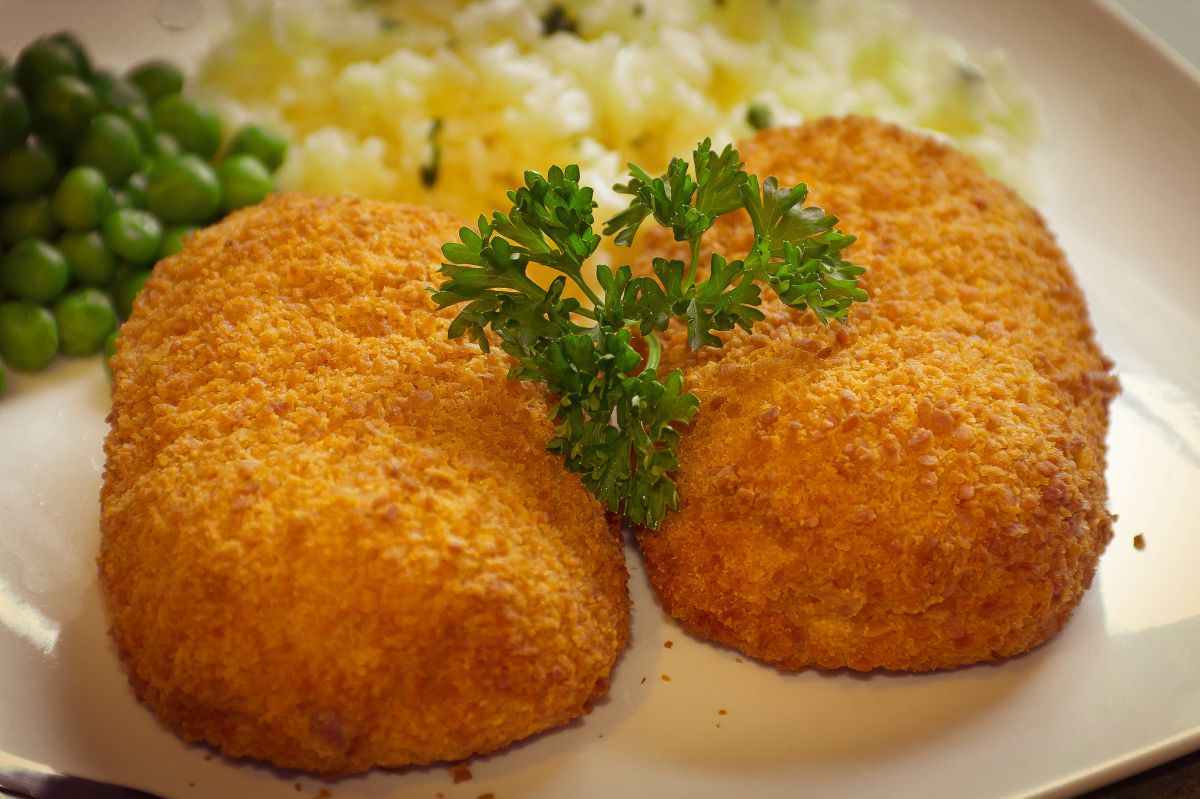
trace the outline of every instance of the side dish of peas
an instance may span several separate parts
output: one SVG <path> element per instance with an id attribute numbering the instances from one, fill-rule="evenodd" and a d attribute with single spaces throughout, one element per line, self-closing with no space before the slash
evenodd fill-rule
<path id="1" fill-rule="evenodd" d="M 179 68 L 163 59 L 145 62 L 121 76 L 94 67 L 85 49 L 71 33 L 61 33 L 30 43 L 11 62 L 0 55 L 0 393 L 4 388 L 5 367 L 24 372 L 42 371 L 60 354 L 71 356 L 111 355 L 120 322 L 129 314 L 134 298 L 158 260 L 181 250 L 186 235 L 236 209 L 260 202 L 275 187 L 272 176 L 286 157 L 286 142 L 276 131 L 250 124 L 226 140 L 214 109 L 184 93 L 185 79 Z"/>

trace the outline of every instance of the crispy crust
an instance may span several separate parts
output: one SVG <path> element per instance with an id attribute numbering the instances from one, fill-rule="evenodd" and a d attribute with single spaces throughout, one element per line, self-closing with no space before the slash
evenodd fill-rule
<path id="1" fill-rule="evenodd" d="M 821 328 L 813 318 L 768 301 L 768 320 L 752 335 L 730 334 L 725 349 L 690 354 L 681 330 L 669 334 L 665 361 L 686 368 L 688 384 L 702 399 L 701 413 L 680 447 L 679 487 L 683 506 L 658 531 L 639 534 L 646 567 L 665 609 L 691 631 L 784 667 L 932 670 L 1014 655 L 1037 645 L 1061 627 L 1091 583 L 1098 558 L 1112 534 L 1103 473 L 1108 405 L 1117 385 L 1092 335 L 1083 298 L 1054 240 L 1035 211 L 952 148 L 881 122 L 852 117 L 763 132 L 740 146 L 750 170 L 811 187 L 810 201 L 841 217 L 841 228 L 861 236 L 850 257 L 866 266 L 871 302 L 855 306 L 849 327 Z M 714 231 L 720 252 L 745 252 L 752 232 L 744 215 Z M 648 255 L 672 249 L 660 236 L 648 242 Z"/>
<path id="2" fill-rule="evenodd" d="M 424 287 L 434 281 L 439 245 L 456 234 L 450 217 L 422 209 L 347 199 L 283 196 L 237 214 L 189 239 L 185 252 L 158 265 L 120 336 L 102 501 L 101 575 L 114 637 L 135 689 L 168 725 L 189 739 L 214 743 L 226 753 L 329 774 L 458 758 L 488 751 L 583 714 L 592 698 L 605 692 L 611 668 L 628 638 L 627 576 L 621 550 L 598 505 L 543 447 L 550 434 L 544 400 L 528 387 L 505 380 L 505 358 L 446 340 L 448 313 L 434 313 Z"/>

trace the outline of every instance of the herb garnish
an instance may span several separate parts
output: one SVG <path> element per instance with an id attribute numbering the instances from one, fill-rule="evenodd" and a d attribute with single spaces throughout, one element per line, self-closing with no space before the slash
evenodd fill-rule
<path id="1" fill-rule="evenodd" d="M 439 176 L 441 157 L 441 147 L 439 139 L 443 122 L 442 118 L 435 118 L 431 123 L 427 137 L 427 145 L 425 158 L 419 169 L 419 177 L 422 184 L 426 189 L 432 189 L 436 184 Z"/>
<path id="2" fill-rule="evenodd" d="M 547 37 L 559 32 L 571 34 L 578 34 L 577 24 L 568 14 L 567 10 L 560 4 L 552 4 L 541 17 L 543 35 Z"/>
<path id="3" fill-rule="evenodd" d="M 448 332 L 451 338 L 468 336 L 487 352 L 489 328 L 515 362 L 508 379 L 541 381 L 556 398 L 554 435 L 548 445 L 610 511 L 621 512 L 633 523 L 657 529 L 669 509 L 677 509 L 679 498 L 673 478 L 680 428 L 696 414 L 700 400 L 685 388 L 681 369 L 659 375 L 661 348 L 658 336 L 674 319 L 686 323 L 690 348 L 723 346 L 716 332 L 750 328 L 762 318 L 760 284 L 769 286 L 784 303 L 799 310 L 810 308 L 821 322 L 844 321 L 853 302 L 868 299 L 856 279 L 866 270 L 843 259 L 842 251 L 856 240 L 835 230 L 837 219 L 814 207 L 803 207 L 807 186 L 782 188 L 772 176 L 762 182 L 748 173 L 732 145 L 716 153 L 707 139 L 694 150 L 691 163 L 675 157 L 662 177 L 654 177 L 630 163 L 630 181 L 615 190 L 632 197 L 629 206 L 607 222 L 602 232 L 620 245 L 630 245 L 641 224 L 650 217 L 691 248 L 689 261 L 654 258 L 653 277 L 634 277 L 630 266 L 595 265 L 593 273 L 602 295 L 584 278 L 585 265 L 602 241 L 593 229 L 593 189 L 581 185 L 578 166 L 551 167 L 545 176 L 526 171 L 524 186 L 508 193 L 512 207 L 459 232 L 460 241 L 443 245 L 442 283 L 432 294 L 438 308 L 462 305 Z M 720 216 L 743 208 L 750 215 L 755 241 L 746 257 L 732 260 L 713 252 L 704 280 L 698 276 L 702 237 Z M 526 275 L 529 263 L 541 264 L 559 273 L 546 289 Z M 592 305 L 563 295 L 570 280 Z M 635 335 L 644 340 L 647 357 L 634 348 Z"/>
<path id="4" fill-rule="evenodd" d="M 746 120 L 748 125 L 755 130 L 762 130 L 771 127 L 773 122 L 773 115 L 770 108 L 762 103 L 753 103 L 747 108 Z"/>

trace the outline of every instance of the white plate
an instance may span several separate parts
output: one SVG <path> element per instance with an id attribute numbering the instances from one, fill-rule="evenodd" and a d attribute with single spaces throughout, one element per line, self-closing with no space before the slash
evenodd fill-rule
<path id="1" fill-rule="evenodd" d="M 573 797 L 649 796 L 866 797 L 1060 796 L 1082 791 L 1200 746 L 1200 589 L 1195 576 L 1200 557 L 1194 509 L 1200 493 L 1200 324 L 1192 311 L 1200 304 L 1200 156 L 1200 84 L 1100 4 L 1033 0 L 963 4 L 928 0 L 913 3 L 919 16 L 975 47 L 1002 46 L 1042 97 L 1053 143 L 1053 194 L 1040 205 L 1081 277 L 1103 345 L 1117 362 L 1125 390 L 1113 407 L 1110 453 L 1111 502 L 1121 519 L 1095 585 L 1066 629 L 1046 646 L 1010 662 L 923 676 L 781 673 L 690 638 L 661 616 L 632 550 L 629 557 L 636 608 L 633 644 L 618 664 L 611 697 L 582 721 L 472 762 L 473 781 L 454 785 L 445 767 L 366 775 L 328 785 L 308 776 L 223 759 L 204 747 L 184 745 L 134 699 L 108 641 L 94 566 L 107 385 L 97 362 L 63 362 L 38 379 L 15 379 L 0 407 L 0 749 L 88 776 L 136 785 L 172 797 L 221 796 L 235 799 L 312 796 L 326 786 L 337 797 Z M 154 16 L 185 23 L 200 6 L 193 0 L 97 3 L 0 0 L 0 50 L 11 52 L 38 33 L 69 27 L 80 30 L 100 62 L 119 67 L 144 56 L 168 54 L 185 61 L 202 52 L 212 11 L 187 31 L 166 31 Z M 1134 534 L 1145 534 L 1145 550 L 1133 549 Z"/>

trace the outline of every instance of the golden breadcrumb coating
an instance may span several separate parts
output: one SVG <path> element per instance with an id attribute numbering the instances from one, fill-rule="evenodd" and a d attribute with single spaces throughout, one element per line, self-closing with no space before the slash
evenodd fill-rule
<path id="1" fill-rule="evenodd" d="M 119 339 L 102 498 L 101 574 L 115 640 L 137 693 L 183 737 L 215 744 L 225 753 L 328 774 L 460 758 L 491 750 L 580 715 L 600 693 L 628 636 L 627 576 L 620 546 L 600 507 L 543 447 L 550 436 L 545 400 L 530 387 L 506 380 L 506 356 L 445 340 L 450 313 L 435 313 L 425 287 L 435 282 L 439 245 L 457 235 L 450 217 L 423 209 L 332 197 L 282 196 L 189 237 L 185 251 L 157 265 Z"/>
<path id="2" fill-rule="evenodd" d="M 773 299 L 763 307 L 769 317 L 753 334 L 729 333 L 726 348 L 690 353 L 682 330 L 669 333 L 664 362 L 684 367 L 702 408 L 680 447 L 680 512 L 668 516 L 661 530 L 639 534 L 647 569 L 665 610 L 696 633 L 784 667 L 931 670 L 1009 656 L 1030 649 L 1060 629 L 1092 581 L 1098 558 L 1112 534 L 1103 473 L 1108 404 L 1117 386 L 1093 336 L 1083 299 L 1056 244 L 1038 214 L 969 159 L 943 144 L 877 121 L 852 117 L 763 132 L 740 145 L 750 171 L 811 187 L 810 202 L 841 218 L 840 229 L 860 236 L 848 257 L 865 266 L 870 302 L 853 306 L 849 326 L 820 327 L 811 313 L 799 314 Z M 714 230 L 717 251 L 745 253 L 753 232 L 744 214 Z M 672 250 L 673 245 L 660 235 L 650 237 L 648 255 Z"/>

